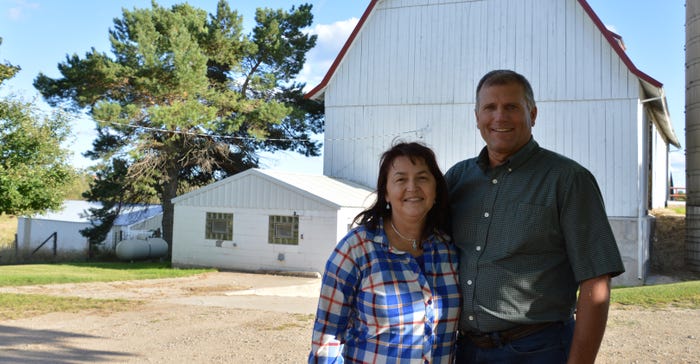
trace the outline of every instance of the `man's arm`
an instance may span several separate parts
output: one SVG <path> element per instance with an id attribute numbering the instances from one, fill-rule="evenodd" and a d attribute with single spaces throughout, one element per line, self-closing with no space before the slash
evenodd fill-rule
<path id="1" fill-rule="evenodd" d="M 576 314 L 576 321 L 574 334 L 569 357 L 568 364 L 589 363 L 594 363 L 603 337 L 606 326 L 608 314 L 610 298 L 610 275 L 604 275 L 583 281 L 580 285 Z"/>

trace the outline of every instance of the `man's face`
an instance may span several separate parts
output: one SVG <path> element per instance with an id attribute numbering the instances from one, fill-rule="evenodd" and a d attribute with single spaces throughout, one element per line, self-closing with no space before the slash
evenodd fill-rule
<path id="1" fill-rule="evenodd" d="M 530 109 L 527 105 L 523 88 L 517 83 L 510 84 L 485 86 L 479 91 L 479 103 L 475 112 L 478 128 L 486 144 L 491 162 L 496 165 L 501 164 L 525 145 L 531 137 L 531 130 L 535 123 L 537 108 Z"/>

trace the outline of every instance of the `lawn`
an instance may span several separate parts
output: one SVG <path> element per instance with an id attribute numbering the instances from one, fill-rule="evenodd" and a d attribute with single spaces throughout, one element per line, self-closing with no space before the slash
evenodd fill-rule
<path id="1" fill-rule="evenodd" d="M 109 281 L 115 281 L 181 277 L 213 271 L 213 269 L 172 269 L 168 263 L 66 263 L 62 264 L 36 264 L 0 266 L 0 286 L 8 286 Z M 0 321 L 38 315 L 53 312 L 76 312 L 85 310 L 110 312 L 130 309 L 140 304 L 139 301 L 90 299 L 73 297 L 55 297 L 43 295 L 21 294 L 0 294 Z M 611 293 L 612 306 L 621 308 L 630 307 L 659 308 L 674 307 L 700 309 L 700 281 L 687 281 L 676 283 L 650 286 L 614 288 Z"/>
<path id="2" fill-rule="evenodd" d="M 10 286 L 67 283 L 120 281 L 145 279 L 182 277 L 213 271 L 213 269 L 174 269 L 167 263 L 67 263 L 65 264 L 41 264 L 0 266 L 0 286 Z M 132 309 L 143 302 L 119 299 L 95 299 L 72 297 L 60 297 L 31 294 L 6 294 L 0 293 L 0 321 L 40 315 L 52 312 L 77 312 L 82 311 L 109 312 Z"/>
<path id="3" fill-rule="evenodd" d="M 697 309 L 700 308 L 700 281 L 688 281 L 676 283 L 635 287 L 616 288 L 611 291 L 611 302 L 620 306 L 634 306 L 650 308 L 676 307 Z"/>
<path id="4" fill-rule="evenodd" d="M 100 282 L 181 277 L 214 271 L 213 269 L 171 269 L 169 263 L 62 263 L 60 264 L 37 264 L 0 266 L 0 286 L 10 286 L 67 283 Z"/>

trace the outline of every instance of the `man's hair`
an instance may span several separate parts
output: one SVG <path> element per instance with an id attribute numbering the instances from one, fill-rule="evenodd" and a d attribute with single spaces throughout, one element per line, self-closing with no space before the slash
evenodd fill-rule
<path id="1" fill-rule="evenodd" d="M 493 70 L 484 75 L 479 82 L 476 89 L 476 106 L 478 109 L 479 101 L 479 94 L 482 88 L 498 85 L 518 84 L 522 86 L 526 103 L 530 110 L 534 109 L 536 105 L 532 88 L 528 80 L 523 75 L 511 70 Z"/>

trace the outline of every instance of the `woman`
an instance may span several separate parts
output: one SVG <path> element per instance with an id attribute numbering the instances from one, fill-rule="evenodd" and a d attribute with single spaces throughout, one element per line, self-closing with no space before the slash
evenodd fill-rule
<path id="1" fill-rule="evenodd" d="M 399 143 L 384 153 L 381 159 L 377 187 L 377 199 L 373 206 L 359 214 L 354 221 L 360 225 L 353 229 L 337 244 L 326 265 L 314 327 L 309 363 L 451 363 L 460 307 L 460 294 L 458 284 L 458 256 L 446 233 L 449 225 L 447 187 L 432 150 L 419 143 Z"/>

